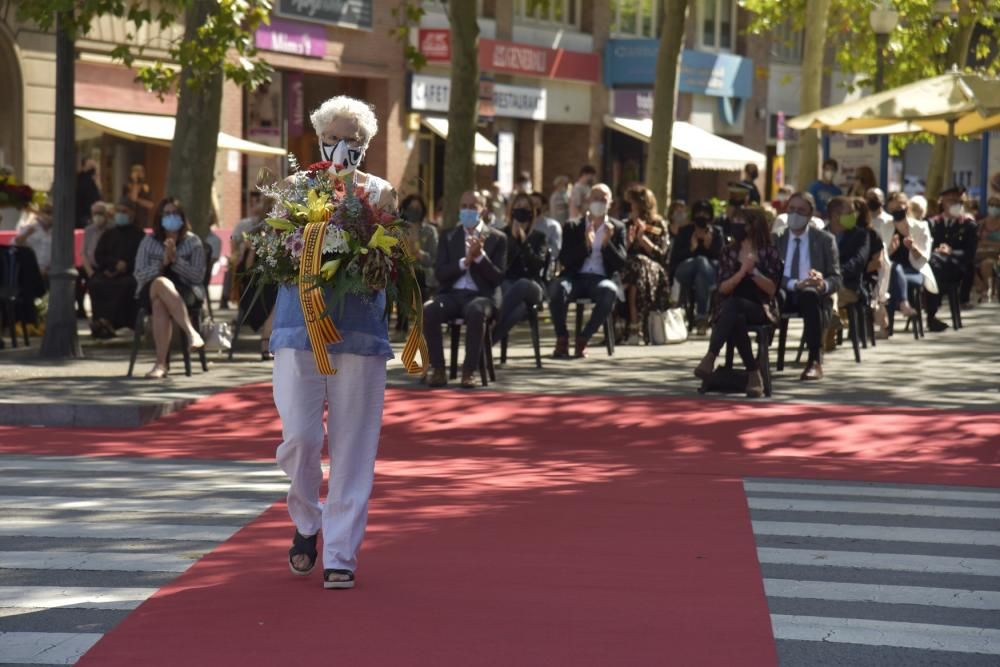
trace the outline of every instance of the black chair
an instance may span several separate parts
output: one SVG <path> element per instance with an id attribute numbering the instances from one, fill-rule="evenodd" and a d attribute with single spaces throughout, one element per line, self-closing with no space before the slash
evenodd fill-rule
<path id="1" fill-rule="evenodd" d="M 786 348 L 789 322 L 791 317 L 798 317 L 798 313 L 789 313 L 782 311 L 779 322 L 778 339 L 778 346 L 776 368 L 778 372 L 784 371 L 784 359 Z M 796 364 L 800 361 L 805 340 L 804 336 L 800 342 L 799 353 L 796 360 Z"/>
<path id="2" fill-rule="evenodd" d="M 605 338 L 605 344 L 608 356 L 613 356 L 615 347 L 614 340 L 614 326 L 613 322 L 614 314 L 613 308 L 607 319 L 603 324 L 603 331 Z M 576 312 L 575 335 L 579 338 L 584 326 L 585 307 L 593 303 L 588 299 L 577 299 L 579 300 L 569 302 L 576 305 Z"/>
<path id="3" fill-rule="evenodd" d="M 535 355 L 535 364 L 538 369 L 543 368 L 542 360 L 539 325 L 538 314 L 542 306 L 541 304 L 527 308 L 526 320 L 529 324 L 532 343 Z M 501 340 L 501 351 L 500 362 L 502 366 L 507 363 L 508 335 L 501 339 Z"/>
<path id="4" fill-rule="evenodd" d="M 148 314 L 144 307 L 139 306 L 134 331 L 132 347 L 127 377 L 132 377 L 142 338 L 145 332 L 145 322 Z M 185 370 L 185 375 L 191 377 L 192 371 L 190 349 L 190 341 L 186 332 L 180 331 L 180 338 Z M 200 331 L 201 321 L 201 303 L 188 308 L 188 313 L 194 327 Z M 204 346 L 198 350 L 200 362 L 203 372 L 208 372 L 208 366 L 205 348 Z M 169 370 L 170 356 L 168 351 L 167 364 Z"/>
<path id="5" fill-rule="evenodd" d="M 209 294 L 209 287 L 212 277 L 212 272 L 216 258 L 213 256 L 211 247 L 207 242 L 203 240 L 203 249 L 205 260 L 205 273 L 203 277 L 202 285 L 204 289 L 206 297 L 205 304 L 207 308 L 209 319 L 214 321 L 214 315 Z"/>
<path id="6" fill-rule="evenodd" d="M 769 359 L 769 349 L 774 331 L 773 325 L 769 324 L 751 325 L 747 327 L 748 334 L 755 337 L 757 349 L 756 356 L 758 367 L 761 373 L 763 384 L 764 395 L 768 397 L 772 396 L 773 387 Z M 727 341 L 725 366 L 723 368 L 730 372 L 734 372 L 735 347 L 731 341 Z M 707 383 L 703 381 L 698 393 L 706 393 L 712 390 Z M 734 391 L 733 386 L 722 391 Z M 741 383 L 743 382 L 741 373 L 739 377 Z"/>
<path id="7" fill-rule="evenodd" d="M 492 318 L 488 318 L 484 327 L 484 336 L 479 363 L 479 367 L 482 386 L 488 386 L 490 381 L 496 382 L 495 367 L 492 352 Z M 464 319 L 458 318 L 448 322 L 451 340 L 450 369 L 450 379 L 455 380 L 458 375 L 458 359 L 461 340 L 461 329 L 464 323 Z"/>
<path id="8" fill-rule="evenodd" d="M 947 296 L 953 329 L 957 331 L 963 327 L 961 315 L 961 303 L 960 294 L 961 284 L 958 282 L 947 284 Z"/>
<path id="9" fill-rule="evenodd" d="M 913 333 L 916 340 L 924 337 L 924 328 L 923 321 L 922 300 L 923 290 L 922 286 L 911 284 L 907 285 L 908 300 L 914 311 L 913 315 L 908 320 L 904 330 L 912 328 Z M 889 314 L 889 325 L 888 329 L 890 337 L 894 333 L 894 324 L 896 312 L 894 308 Z"/>

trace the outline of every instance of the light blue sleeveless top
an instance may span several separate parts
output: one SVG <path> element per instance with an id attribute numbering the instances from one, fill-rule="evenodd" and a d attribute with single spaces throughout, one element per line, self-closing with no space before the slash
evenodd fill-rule
<path id="1" fill-rule="evenodd" d="M 328 345 L 328 352 L 366 356 L 381 356 L 387 359 L 394 357 L 388 338 L 388 324 L 385 315 L 386 296 L 383 290 L 366 299 L 349 294 L 344 297 L 342 308 L 338 305 L 332 308 L 332 320 L 344 338 L 342 342 Z M 297 285 L 279 287 L 269 348 L 272 353 L 283 348 L 310 351 L 311 347 L 306 328 Z M 365 187 L 372 201 L 378 201 L 382 191 L 391 188 L 390 184 L 382 179 L 368 175 Z M 326 301 L 329 306 L 333 302 L 328 294 Z"/>

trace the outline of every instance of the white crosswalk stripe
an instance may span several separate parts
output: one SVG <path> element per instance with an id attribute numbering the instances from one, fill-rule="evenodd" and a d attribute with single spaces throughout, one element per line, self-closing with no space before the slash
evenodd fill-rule
<path id="1" fill-rule="evenodd" d="M 112 627 L 156 591 L 284 496 L 288 483 L 272 463 L 196 461 L 184 462 L 133 458 L 0 456 L 0 605 L 0 663 L 72 665 Z"/>
<path id="2" fill-rule="evenodd" d="M 781 665 L 946 664 L 950 666 L 1000 664 L 1000 494 L 996 490 L 953 487 L 748 479 L 744 482 Z"/>

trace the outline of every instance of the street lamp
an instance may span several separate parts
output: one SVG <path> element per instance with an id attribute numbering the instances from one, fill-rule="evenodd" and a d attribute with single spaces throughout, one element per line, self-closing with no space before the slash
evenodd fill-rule
<path id="1" fill-rule="evenodd" d="M 888 0 L 883 0 L 869 13 L 869 22 L 875 34 L 876 42 L 876 59 L 875 94 L 884 91 L 884 75 L 885 53 L 890 35 L 898 24 L 899 17 L 898 12 L 894 10 Z M 884 188 L 888 188 L 888 135 L 882 135 L 880 139 L 880 185 Z"/>

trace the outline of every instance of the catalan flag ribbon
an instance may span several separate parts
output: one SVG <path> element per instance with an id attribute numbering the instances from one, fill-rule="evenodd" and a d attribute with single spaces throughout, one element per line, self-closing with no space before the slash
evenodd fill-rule
<path id="1" fill-rule="evenodd" d="M 326 345 L 341 342 L 343 338 L 327 313 L 322 289 L 315 285 L 310 285 L 307 277 L 319 275 L 321 269 L 323 244 L 327 226 L 326 221 L 309 223 L 305 226 L 303 234 L 304 246 L 299 269 L 299 295 L 308 336 L 319 372 L 324 375 L 333 375 L 337 371 L 331 366 Z"/>

